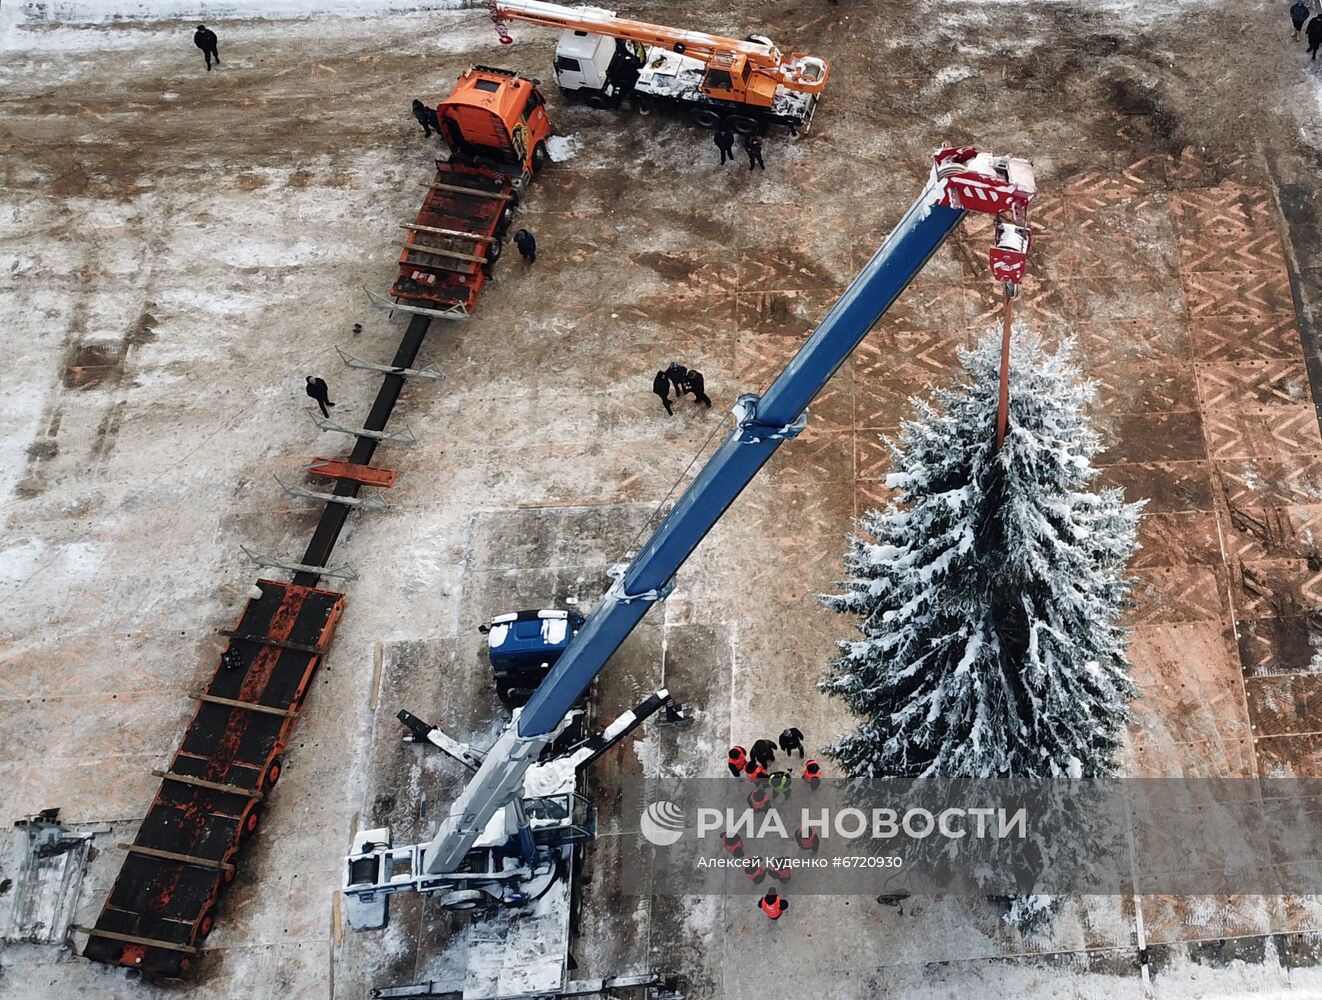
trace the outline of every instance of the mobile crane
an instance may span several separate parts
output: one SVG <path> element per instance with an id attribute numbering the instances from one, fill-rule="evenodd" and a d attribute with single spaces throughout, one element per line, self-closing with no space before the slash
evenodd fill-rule
<path id="1" fill-rule="evenodd" d="M 588 6 L 570 7 L 538 0 L 489 0 L 488 6 L 503 43 L 513 41 L 504 24 L 511 19 L 562 30 L 553 60 L 557 81 L 563 93 L 597 108 L 618 107 L 626 96 L 637 110 L 687 110 L 698 125 L 712 129 L 723 122 L 741 135 L 762 131 L 769 125 L 781 125 L 793 132 L 806 132 L 831 70 L 824 59 L 800 53 L 783 54 L 767 37 L 753 35 L 741 40 L 618 18 L 613 11 Z"/>
<path id="2" fill-rule="evenodd" d="M 541 684 L 488 751 L 478 751 L 423 725 L 414 731 L 476 772 L 427 843 L 392 848 L 389 828 L 360 831 L 346 860 L 344 888 L 351 927 L 366 929 L 385 925 L 389 896 L 400 891 L 441 892 L 445 904 L 468 908 L 482 901 L 517 909 L 537 898 L 537 912 L 565 912 L 563 937 L 538 931 L 537 941 L 568 940 L 567 848 L 543 832 L 555 824 L 587 831 L 587 818 L 572 821 L 589 803 L 563 798 L 565 816 L 556 821 L 543 806 L 549 794 L 568 796 L 578 767 L 669 697 L 661 691 L 598 737 L 591 754 L 552 748 L 582 694 L 647 612 L 670 593 L 677 571 L 780 445 L 805 430 L 809 404 L 969 210 L 997 217 L 995 242 L 988 253 L 993 272 L 1005 285 L 1007 312 L 1024 274 L 1031 239 L 1026 211 L 1037 190 L 1032 167 L 1027 160 L 990 156 L 971 147 L 944 148 L 936 152 L 930 180 L 891 234 L 763 395 L 741 394 L 733 409 L 736 425 L 629 564 L 611 571 L 614 582 L 569 642 Z M 558 908 L 542 901 L 557 883 L 567 902 Z M 429 995 L 419 987 L 381 991 L 382 996 Z M 564 989 L 566 961 L 560 960 L 561 982 L 544 992 Z M 541 995 L 524 985 L 525 992 L 480 995 Z M 520 951 L 520 966 L 528 965 L 527 951 Z"/>

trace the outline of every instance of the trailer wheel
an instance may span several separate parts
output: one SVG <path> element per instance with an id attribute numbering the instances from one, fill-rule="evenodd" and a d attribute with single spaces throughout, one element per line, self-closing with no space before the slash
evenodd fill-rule
<path id="1" fill-rule="evenodd" d="M 231 860 L 229 869 L 223 870 L 222 879 L 222 883 L 226 885 L 231 884 L 237 876 L 238 868 L 237 864 Z"/>
<path id="2" fill-rule="evenodd" d="M 269 764 L 263 779 L 263 786 L 266 791 L 273 789 L 279 780 L 282 773 L 282 759 L 277 755 Z"/>
<path id="3" fill-rule="evenodd" d="M 242 835 L 246 838 L 256 831 L 260 823 L 258 811 L 252 808 L 243 820 Z"/>
<path id="4" fill-rule="evenodd" d="M 743 115 L 733 115 L 726 119 L 726 124 L 735 132 L 741 135 L 752 135 L 759 131 L 758 122 L 753 118 Z"/>
<path id="5" fill-rule="evenodd" d="M 532 156 L 532 167 L 534 174 L 539 173 L 544 167 L 548 161 L 548 156 L 544 142 L 538 142 L 534 149 Z"/>
<path id="6" fill-rule="evenodd" d="M 214 918 L 209 909 L 202 916 L 198 925 L 197 940 L 201 941 L 207 938 L 211 932 L 214 926 Z"/>
<path id="7" fill-rule="evenodd" d="M 717 112 L 709 108 L 697 108 L 693 113 L 693 120 L 699 127 L 709 129 L 717 127 L 722 120 L 721 115 Z"/>

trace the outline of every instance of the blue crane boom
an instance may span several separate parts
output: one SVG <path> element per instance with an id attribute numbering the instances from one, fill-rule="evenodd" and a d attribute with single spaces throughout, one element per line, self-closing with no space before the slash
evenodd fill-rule
<path id="1" fill-rule="evenodd" d="M 676 572 L 780 445 L 803 430 L 811 401 L 923 267 L 969 209 L 998 216 L 997 239 L 989 254 L 993 272 L 1013 290 L 1024 271 L 1028 249 L 1027 206 L 1036 191 L 1031 165 L 1025 160 L 992 157 L 969 146 L 939 150 L 928 184 L 887 239 L 763 395 L 741 395 L 735 406 L 736 426 L 595 609 L 504 736 L 497 741 L 425 851 L 424 868 L 431 874 L 453 871 L 499 809 L 517 795 L 521 777 L 574 704 L 651 607 L 669 592 Z"/>
<path id="2" fill-rule="evenodd" d="M 929 183 L 883 244 L 763 395 L 741 395 L 733 408 L 737 424 L 596 607 L 513 723 L 498 737 L 428 844 L 399 849 L 364 843 L 362 853 L 348 857 L 347 892 L 369 902 L 404 888 L 438 892 L 462 877 L 472 886 L 474 869 L 496 872 L 503 844 L 492 844 L 493 819 L 506 810 L 505 834 L 520 841 L 525 860 L 531 862 L 532 838 L 523 815 L 523 778 L 552 740 L 571 708 L 654 603 L 668 595 L 676 573 L 782 442 L 797 436 L 806 426 L 808 405 L 917 274 L 968 210 L 997 216 L 995 241 L 989 252 L 990 268 L 1012 297 L 1025 269 L 1031 236 L 1027 228 L 1027 205 L 1036 192 L 1032 168 L 1026 160 L 994 157 L 968 146 L 938 150 Z M 467 856 L 479 840 L 498 851 L 483 867 Z M 381 873 L 396 861 L 411 874 L 393 879 Z M 373 874 L 355 877 L 355 865 Z M 503 893 L 494 873 L 490 880 Z"/>

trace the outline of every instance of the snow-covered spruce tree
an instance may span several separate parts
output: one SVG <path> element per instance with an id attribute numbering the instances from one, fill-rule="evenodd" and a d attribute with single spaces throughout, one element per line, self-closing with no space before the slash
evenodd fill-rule
<path id="1" fill-rule="evenodd" d="M 1094 392 L 1070 362 L 1070 343 L 1053 356 L 1045 352 L 1036 337 L 1017 331 L 1012 344 L 1008 432 L 999 453 L 994 446 L 1001 336 L 995 331 L 960 356 L 967 375 L 958 385 L 936 391 L 933 403 L 915 399 L 916 415 L 904 423 L 897 441 L 887 441 L 895 470 L 886 481 L 898 494 L 884 511 L 871 511 L 860 520 L 867 537 L 851 538 L 840 593 L 822 599 L 833 610 L 861 617 L 861 638 L 842 641 L 820 687 L 843 700 L 863 723 L 828 750 L 850 776 L 1001 777 L 1099 777 L 1113 773 L 1128 701 L 1137 693 L 1128 674 L 1125 631 L 1118 623 L 1131 584 L 1124 571 L 1132 553 L 1141 503 L 1125 504 L 1118 488 L 1089 492 L 1099 440 L 1082 411 Z"/>

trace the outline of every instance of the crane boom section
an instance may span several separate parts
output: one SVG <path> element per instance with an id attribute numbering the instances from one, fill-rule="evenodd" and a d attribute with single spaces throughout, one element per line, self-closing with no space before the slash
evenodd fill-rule
<path id="1" fill-rule="evenodd" d="M 968 211 L 1024 213 L 1035 192 L 1031 166 L 1022 160 L 997 160 L 968 146 L 938 151 L 930 182 L 865 267 L 762 396 L 741 395 L 734 408 L 736 425 L 605 595 L 509 729 L 504 732 L 454 804 L 424 853 L 424 868 L 429 873 L 453 872 L 497 810 L 506 806 L 523 773 L 550 740 L 566 714 L 652 606 L 670 592 L 675 574 L 783 441 L 798 435 L 807 423 L 807 407 Z"/>
<path id="2" fill-rule="evenodd" d="M 545 27 L 586 32 L 637 41 L 645 45 L 656 45 L 706 61 L 711 59 L 717 52 L 729 52 L 743 55 L 757 67 L 774 70 L 781 65 L 781 54 L 777 48 L 753 41 L 743 41 L 702 32 L 688 31 L 618 17 L 611 11 L 593 7 L 570 7 L 538 0 L 495 0 L 490 6 L 494 16 L 502 20 L 519 20 Z"/>

